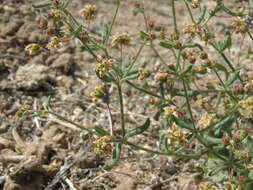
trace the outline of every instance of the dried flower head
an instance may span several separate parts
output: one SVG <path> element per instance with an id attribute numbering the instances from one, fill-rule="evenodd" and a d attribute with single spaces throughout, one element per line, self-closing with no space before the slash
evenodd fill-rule
<path id="1" fill-rule="evenodd" d="M 169 73 L 165 72 L 159 72 L 154 76 L 154 80 L 157 82 L 161 83 L 165 82 L 172 77 L 171 76 Z"/>
<path id="2" fill-rule="evenodd" d="M 93 20 L 97 11 L 97 9 L 96 5 L 86 5 L 85 8 L 83 8 L 80 12 L 81 15 L 87 20 Z"/>
<path id="3" fill-rule="evenodd" d="M 95 87 L 95 90 L 92 94 L 93 98 L 102 99 L 106 97 L 106 84 L 103 84 Z"/>
<path id="4" fill-rule="evenodd" d="M 173 106 L 168 106 L 163 108 L 164 110 L 164 116 L 167 118 L 171 117 L 172 115 L 176 117 L 179 117 L 183 115 L 183 114 L 177 107 L 172 105 Z"/>
<path id="5" fill-rule="evenodd" d="M 114 36 L 114 37 L 112 41 L 112 46 L 117 46 L 115 47 L 119 46 L 124 46 L 122 45 L 127 46 L 128 46 L 130 42 L 130 35 L 126 33 L 122 34 L 121 34 Z"/>
<path id="6" fill-rule="evenodd" d="M 240 33 L 243 34 L 247 32 L 248 31 L 247 24 L 244 19 L 243 19 L 240 17 L 237 18 L 237 19 L 233 21 L 231 25 L 234 29 L 236 33 Z"/>
<path id="7" fill-rule="evenodd" d="M 165 132 L 165 136 L 168 137 L 168 142 L 170 145 L 179 146 L 185 146 L 187 144 L 188 140 L 187 137 L 191 134 L 188 131 L 184 130 L 183 130 L 178 126 L 174 123 L 173 123 L 171 127 L 168 131 Z"/>
<path id="8" fill-rule="evenodd" d="M 217 121 L 217 119 L 215 115 L 216 114 L 212 114 L 204 113 L 206 114 L 202 115 L 201 119 L 199 120 L 198 124 L 201 129 L 203 129 L 209 126 Z"/>
<path id="9" fill-rule="evenodd" d="M 104 136 L 100 137 L 96 137 L 94 141 L 93 142 L 93 148 L 95 153 L 101 156 L 107 156 L 111 154 L 112 152 L 112 137 L 107 136 Z"/>
<path id="10" fill-rule="evenodd" d="M 139 78 L 140 80 L 144 80 L 144 79 L 149 77 L 150 75 L 150 71 L 148 69 L 144 68 L 139 68 Z"/>
<path id="11" fill-rule="evenodd" d="M 61 39 L 55 36 L 53 37 L 52 37 L 50 42 L 47 44 L 47 48 L 50 49 L 58 48 L 62 47 L 62 44 Z"/>
<path id="12" fill-rule="evenodd" d="M 187 28 L 184 28 L 184 33 L 186 33 L 190 34 L 191 37 L 193 37 L 202 32 L 202 29 L 200 25 L 198 24 L 197 24 L 193 23 L 195 24 L 191 24 L 185 27 Z"/>
<path id="13" fill-rule="evenodd" d="M 30 44 L 25 47 L 25 51 L 27 51 L 29 55 L 35 55 L 39 52 L 40 48 L 41 47 L 37 44 L 33 43 L 34 44 Z"/>

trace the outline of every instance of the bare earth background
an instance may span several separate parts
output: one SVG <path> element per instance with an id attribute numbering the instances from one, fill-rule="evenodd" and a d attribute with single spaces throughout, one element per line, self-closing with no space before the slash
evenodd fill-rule
<path id="1" fill-rule="evenodd" d="M 48 96 L 52 96 L 52 108 L 59 114 L 88 127 L 98 123 L 107 129 L 109 125 L 106 106 L 102 102 L 98 105 L 92 103 L 90 94 L 100 82 L 94 75 L 93 69 L 94 61 L 91 56 L 84 52 L 80 52 L 79 44 L 74 41 L 65 44 L 59 51 L 50 52 L 45 51 L 34 57 L 26 56 L 24 49 L 27 44 L 38 42 L 45 45 L 49 38 L 36 26 L 36 21 L 46 10 L 35 10 L 31 8 L 31 3 L 37 1 L 15 0 L 0 0 L 0 189 L 9 190 L 73 189 L 88 190 L 112 189 L 125 190 L 142 189 L 149 190 L 153 189 L 192 190 L 197 189 L 196 170 L 197 161 L 157 156 L 146 153 L 125 148 L 120 164 L 110 172 L 105 171 L 100 167 L 110 158 L 100 158 L 93 153 L 91 145 L 92 140 L 89 135 L 64 122 L 53 117 L 45 118 L 18 117 L 18 111 L 25 105 L 31 105 L 35 110 L 41 108 L 41 102 L 46 101 Z M 148 97 L 136 93 L 126 87 L 125 96 L 127 127 L 132 128 L 144 121 L 147 116 L 153 116 L 156 112 L 148 107 Z M 98 8 L 98 14 L 94 23 L 90 23 L 90 27 L 95 31 L 99 31 L 101 25 L 107 23 L 111 18 L 115 8 L 114 0 L 102 0 L 98 1 L 86 0 L 74 0 L 70 7 L 71 12 L 81 21 L 81 16 L 77 13 L 87 4 L 96 4 Z M 122 3 L 113 33 L 127 32 L 134 35 L 144 28 L 144 23 L 141 16 L 132 16 L 134 0 L 127 0 Z M 158 25 L 164 26 L 166 32 L 173 32 L 169 1 L 161 0 L 145 0 L 145 6 L 148 17 Z M 147 147 L 157 147 L 158 136 L 161 124 L 153 120 L 152 127 L 143 135 L 132 141 Z M 154 54 L 147 46 L 138 61 L 139 65 L 146 62 L 154 69 L 160 63 Z M 190 22 L 190 18 L 183 7 L 177 7 L 177 12 L 179 16 L 179 27 Z M 112 109 L 116 130 L 120 129 L 118 121 L 119 111 L 116 97 L 112 97 Z M 130 47 L 125 51 L 125 55 L 134 55 L 137 45 L 132 41 Z M 169 64 L 171 55 L 167 50 L 158 49 L 162 56 L 166 57 Z M 217 33 L 223 30 L 227 25 L 217 20 Z M 239 45 L 230 51 L 236 57 Z M 117 90 L 112 87 L 110 92 L 115 94 Z M 209 7 L 213 6 L 213 2 L 208 2 Z"/>

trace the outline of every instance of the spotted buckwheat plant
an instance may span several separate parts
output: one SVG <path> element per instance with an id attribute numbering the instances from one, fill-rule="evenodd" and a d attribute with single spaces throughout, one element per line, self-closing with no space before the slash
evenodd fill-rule
<path id="1" fill-rule="evenodd" d="M 91 26 L 96 20 L 96 16 L 99 12 L 99 7 L 87 4 L 80 12 L 82 19 L 80 23 L 68 10 L 69 0 L 49 0 L 33 4 L 34 8 L 47 8 L 45 13 L 39 21 L 38 26 L 50 37 L 47 44 L 30 44 L 25 49 L 31 57 L 45 50 L 58 49 L 70 40 L 75 39 L 79 42 L 82 51 L 86 51 L 93 56 L 94 72 L 103 84 L 94 88 L 94 92 L 91 96 L 95 103 L 100 100 L 106 103 L 109 111 L 113 103 L 109 101 L 111 96 L 116 96 L 118 104 L 113 107 L 118 106 L 120 117 L 114 121 L 110 118 L 110 127 L 105 124 L 91 128 L 82 126 L 76 123 L 75 125 L 93 135 L 93 142 L 94 152 L 105 158 L 110 154 L 112 155 L 111 161 L 103 167 L 108 170 L 116 167 L 125 146 L 154 154 L 171 156 L 196 160 L 198 164 L 194 169 L 199 172 L 203 180 L 199 184 L 200 189 L 205 190 L 225 189 L 230 190 L 253 190 L 253 144 L 252 140 L 253 102 L 253 81 L 252 68 L 253 20 L 251 12 L 252 4 L 251 0 L 214 0 L 210 1 L 198 0 L 167 0 L 168 26 L 160 26 L 154 18 L 150 18 L 148 13 L 145 9 L 145 1 L 136 0 L 133 6 L 133 14 L 142 16 L 144 25 L 140 24 L 139 33 L 132 33 L 130 29 L 122 33 L 115 32 L 115 23 L 121 6 L 125 1 L 115 0 L 115 10 L 109 23 L 102 26 L 101 31 L 93 31 Z M 134 92 L 128 96 L 149 96 L 146 100 L 147 108 L 150 112 L 154 112 L 153 116 L 149 114 L 144 115 L 147 119 L 138 126 L 131 126 L 125 117 L 127 96 L 123 97 L 126 87 Z M 135 144 L 132 137 L 138 138 L 141 133 L 147 133 L 154 120 L 160 124 L 156 139 L 159 145 L 148 149 L 140 144 Z M 156 63 L 152 60 L 142 63 L 140 58 L 145 47 L 156 56 Z M 40 114 L 52 114 L 67 122 L 74 123 L 54 112 L 48 103 Z M 179 23 L 180 12 L 178 12 L 178 7 L 183 7 L 190 20 L 187 24 Z M 215 23 L 217 19 L 225 22 L 224 26 L 220 31 Z M 234 52 L 238 40 L 240 44 L 240 51 L 238 55 Z M 118 90 L 116 94 L 108 92 L 108 86 Z M 136 51 L 127 51 L 134 44 Z M 139 138 L 150 138 L 149 134 Z M 25 114 L 33 112 L 29 110 L 24 112 Z M 208 1 L 212 5 L 206 7 Z M 121 128 L 116 130 L 116 126 Z"/>

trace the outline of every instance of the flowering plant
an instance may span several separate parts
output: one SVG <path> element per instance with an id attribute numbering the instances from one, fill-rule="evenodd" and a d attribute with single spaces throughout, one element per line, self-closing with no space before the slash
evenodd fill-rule
<path id="1" fill-rule="evenodd" d="M 144 3 L 137 1 L 134 5 L 133 15 L 142 15 L 146 27 L 140 30 L 138 36 L 124 33 L 113 36 L 113 29 L 122 1 L 116 0 L 116 7 L 114 15 L 110 23 L 104 26 L 101 34 L 92 31 L 84 24 L 80 24 L 67 9 L 69 1 L 57 0 L 47 0 L 32 5 L 36 8 L 51 7 L 50 11 L 40 22 L 39 26 L 53 37 L 46 47 L 49 49 L 61 47 L 64 40 L 75 38 L 80 41 L 82 50 L 90 53 L 96 62 L 94 72 L 103 84 L 95 88 L 95 92 L 92 94 L 94 102 L 101 101 L 105 102 L 110 110 L 108 85 L 116 85 L 120 113 L 121 135 L 116 134 L 112 121 L 110 131 L 104 126 L 95 126 L 91 129 L 75 124 L 77 126 L 96 136 L 94 142 L 94 151 L 99 154 L 104 155 L 112 154 L 112 160 L 103 168 L 110 170 L 119 162 L 122 148 L 126 146 L 159 155 L 176 156 L 181 158 L 198 159 L 200 164 L 196 169 L 200 172 L 202 179 L 207 179 L 211 182 L 221 182 L 226 189 L 252 189 L 253 183 L 253 162 L 252 158 L 253 150 L 252 134 L 253 98 L 252 90 L 253 82 L 252 72 L 247 72 L 243 65 L 239 67 L 228 55 L 233 45 L 233 39 L 240 35 L 252 43 L 253 37 L 251 33 L 252 27 L 252 18 L 249 13 L 252 7 L 247 0 L 234 1 L 233 4 L 240 5 L 240 9 L 229 8 L 224 0 L 212 0 L 216 5 L 209 10 L 202 0 L 169 0 L 172 16 L 173 32 L 169 34 L 166 30 L 156 28 L 156 23 L 148 19 Z M 126 127 L 125 109 L 123 95 L 123 86 L 127 86 L 149 96 L 150 109 L 156 109 L 156 120 L 160 122 L 163 127 L 159 132 L 159 147 L 151 149 L 132 143 L 131 138 L 147 131 L 152 122 L 148 116 L 144 123 L 133 129 Z M 145 46 L 149 46 L 158 58 L 160 64 L 158 70 L 138 64 L 138 60 Z M 217 36 L 213 30 L 211 21 L 220 14 L 227 16 L 233 20 L 224 32 L 221 38 Z M 192 22 L 182 28 L 178 26 L 178 14 L 176 10 L 177 5 L 184 4 Z M 99 9 L 94 5 L 88 5 L 79 12 L 87 23 L 94 22 Z M 135 55 L 125 56 L 122 49 L 127 49 L 132 40 L 139 44 Z M 161 47 L 168 50 L 174 58 L 173 62 L 167 61 L 157 50 Z M 68 122 L 73 122 L 55 113 L 48 103 L 41 114 L 52 114 Z M 40 51 L 39 44 L 30 44 L 26 49 L 30 55 L 34 55 Z M 218 189 L 215 185 L 204 183 L 199 186 L 203 189 Z M 119 56 L 112 56 L 110 52 L 112 48 L 117 48 Z M 248 55 L 253 53 L 249 50 Z M 249 48 L 246 43 L 245 48 Z M 51 22 L 50 26 L 47 20 Z"/>

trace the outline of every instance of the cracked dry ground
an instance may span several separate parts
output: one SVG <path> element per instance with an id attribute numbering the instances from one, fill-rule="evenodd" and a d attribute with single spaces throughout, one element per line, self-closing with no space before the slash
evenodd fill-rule
<path id="1" fill-rule="evenodd" d="M 93 71 L 94 60 L 86 52 L 80 52 L 79 47 L 74 41 L 64 45 L 59 51 L 50 52 L 44 51 L 33 57 L 27 56 L 24 51 L 26 45 L 37 42 L 41 44 L 47 43 L 48 38 L 36 25 L 36 21 L 43 12 L 31 8 L 31 2 L 37 1 L 15 0 L 0 0 L 0 145 L 0 189 L 9 190 L 77 189 L 84 190 L 94 190 L 113 189 L 124 190 L 143 189 L 147 190 L 156 189 L 178 189 L 182 190 L 191 189 L 196 189 L 195 177 L 197 174 L 193 170 L 196 161 L 158 156 L 125 148 L 123 152 L 122 159 L 118 166 L 110 172 L 106 172 L 101 168 L 109 158 L 102 158 L 94 154 L 92 148 L 92 139 L 90 135 L 54 117 L 36 118 L 18 116 L 19 110 L 24 106 L 30 106 L 37 111 L 51 94 L 52 100 L 52 108 L 59 114 L 87 127 L 97 124 L 109 127 L 106 106 L 102 103 L 96 106 L 92 103 L 90 95 L 96 85 L 100 83 Z M 145 119 L 145 115 L 153 116 L 155 112 L 146 108 L 147 97 L 137 95 L 126 87 L 125 102 L 127 109 L 127 125 L 131 128 L 135 127 Z M 116 32 L 125 32 L 136 33 L 138 28 L 143 28 L 144 24 L 141 17 L 132 17 L 131 12 L 134 0 L 123 2 L 119 17 L 116 21 Z M 78 12 L 85 4 L 92 3 L 97 4 L 99 11 L 97 18 L 98 22 L 92 26 L 94 30 L 98 30 L 100 25 L 110 19 L 115 6 L 112 0 L 94 1 L 73 1 L 69 8 L 80 19 Z M 167 8 L 166 2 L 161 0 L 155 1 L 148 0 L 146 6 L 149 16 L 161 25 L 165 24 L 169 31 L 172 23 L 167 24 L 171 16 Z M 161 127 L 158 122 L 153 121 L 151 129 L 139 138 L 132 139 L 137 143 L 147 147 L 155 147 L 158 140 L 157 132 Z M 146 61 L 157 63 L 158 59 L 147 47 L 138 62 L 142 63 Z M 119 110 L 116 97 L 112 97 L 112 113 L 116 123 L 116 130 L 119 130 Z M 182 24 L 190 18 L 179 8 Z M 129 54 L 136 52 L 136 45 L 132 43 Z M 110 92 L 114 95 L 116 90 L 112 87 Z M 168 56 L 162 49 L 161 54 Z M 159 3 L 159 10 L 155 9 Z M 130 27 L 134 31 L 128 31 Z"/>

